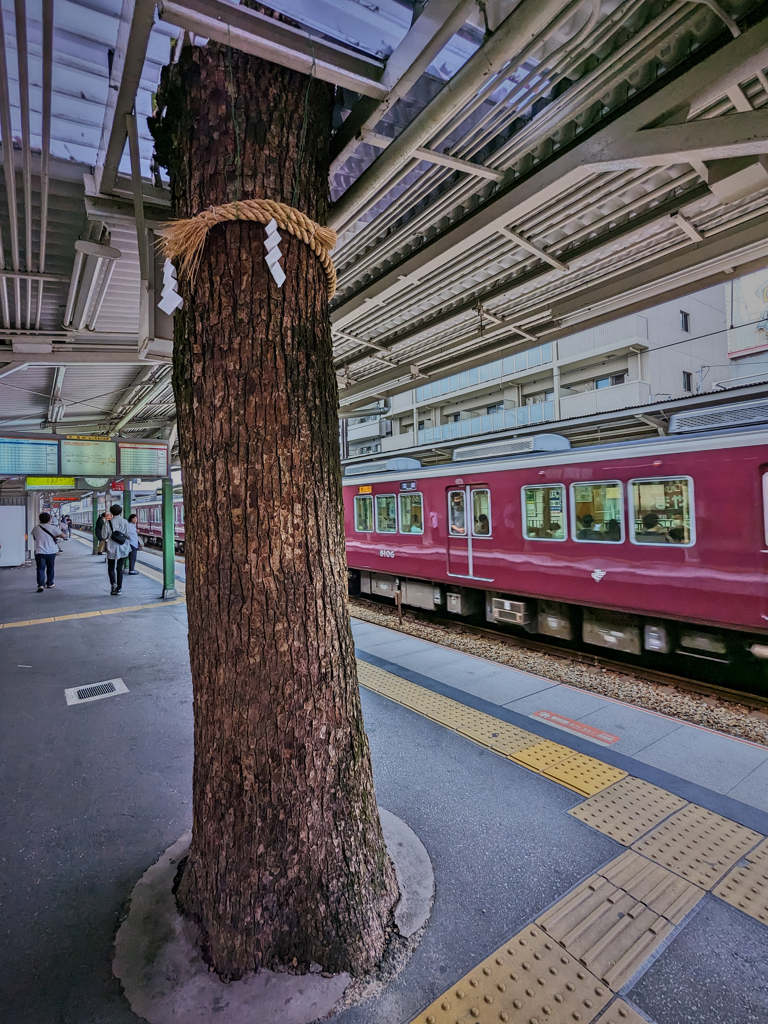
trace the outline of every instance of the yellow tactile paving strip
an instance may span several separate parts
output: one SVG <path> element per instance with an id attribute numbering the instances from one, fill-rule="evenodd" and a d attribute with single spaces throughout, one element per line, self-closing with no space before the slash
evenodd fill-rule
<path id="1" fill-rule="evenodd" d="M 569 814 L 619 842 L 628 846 L 670 815 L 685 806 L 685 800 L 643 780 L 628 776 L 568 811 Z"/>
<path id="2" fill-rule="evenodd" d="M 471 971 L 416 1017 L 412 1024 L 482 1024 L 536 1022 L 551 1024 L 589 1024 L 611 998 L 610 990 L 536 926 L 528 926 Z"/>
<path id="3" fill-rule="evenodd" d="M 582 795 L 594 794 L 624 778 L 626 773 L 584 754 L 572 753 L 565 759 L 542 771 L 544 776 L 569 787 Z"/>
<path id="4" fill-rule="evenodd" d="M 675 924 L 680 923 L 704 895 L 703 889 L 629 849 L 596 873 Z"/>
<path id="5" fill-rule="evenodd" d="M 571 748 L 550 741 L 420 686 L 361 660 L 357 664 L 360 684 L 428 718 L 582 795 L 589 796 L 625 777 L 626 773 L 591 757 L 575 753 Z"/>
<path id="6" fill-rule="evenodd" d="M 632 849 L 657 862 L 705 889 L 710 889 L 746 854 L 764 837 L 756 832 L 695 804 L 690 804 L 666 821 L 647 836 L 634 844 Z"/>
<path id="7" fill-rule="evenodd" d="M 733 869 L 713 890 L 715 895 L 764 924 L 768 925 L 768 839 L 765 839 L 757 848 L 746 855 L 747 864 Z"/>
<path id="8" fill-rule="evenodd" d="M 495 1021 L 535 1024 L 647 1024 L 646 1019 L 624 1001 L 617 1000 L 595 1021 L 615 993 L 625 986 L 720 878 L 747 854 L 748 865 L 728 874 L 715 893 L 768 924 L 768 840 L 753 850 L 762 835 L 601 762 L 461 704 L 364 661 L 358 661 L 359 683 L 589 798 L 568 813 L 631 848 L 595 873 L 443 994 L 413 1020 L 411 1024 L 469 1024 Z M 516 959 L 521 950 L 528 960 Z"/>
<path id="9" fill-rule="evenodd" d="M 595 1024 L 648 1024 L 649 1019 L 643 1016 L 623 1000 L 618 999 L 599 1017 Z"/>
<path id="10" fill-rule="evenodd" d="M 538 919 L 537 924 L 615 992 L 620 989 L 637 971 L 649 956 L 674 929 L 674 924 L 599 875 L 594 875 Z"/>

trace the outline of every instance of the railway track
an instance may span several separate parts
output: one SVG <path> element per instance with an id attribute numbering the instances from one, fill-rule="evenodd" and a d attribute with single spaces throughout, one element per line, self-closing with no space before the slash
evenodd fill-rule
<path id="1" fill-rule="evenodd" d="M 711 697 L 760 712 L 768 712 L 768 698 L 762 696 L 712 684 L 641 666 L 636 667 L 615 659 L 505 633 L 491 628 L 445 618 L 409 608 L 403 619 L 439 627 L 453 633 L 480 637 L 512 648 L 545 654 L 551 657 L 593 668 L 602 668 L 641 682 L 650 682 L 675 689 L 694 696 Z M 350 597 L 350 606 L 367 607 L 396 619 L 397 613 L 393 608 L 359 596 Z"/>

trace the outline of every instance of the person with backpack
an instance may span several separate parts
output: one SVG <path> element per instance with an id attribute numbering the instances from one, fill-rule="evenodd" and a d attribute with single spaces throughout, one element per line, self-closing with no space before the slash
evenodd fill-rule
<path id="1" fill-rule="evenodd" d="M 32 531 L 32 536 L 35 542 L 35 558 L 37 570 L 37 593 L 54 587 L 55 558 L 59 551 L 57 538 L 66 539 L 61 531 L 52 525 L 50 513 L 42 512 L 39 516 L 39 522 Z"/>
<path id="2" fill-rule="evenodd" d="M 113 504 L 110 509 L 109 513 L 105 513 L 103 532 L 106 543 L 107 554 L 108 572 L 111 585 L 111 596 L 119 596 L 122 592 L 122 587 L 124 568 L 124 560 L 130 553 L 131 547 L 129 537 L 129 524 L 122 514 L 122 507 L 118 504 Z"/>

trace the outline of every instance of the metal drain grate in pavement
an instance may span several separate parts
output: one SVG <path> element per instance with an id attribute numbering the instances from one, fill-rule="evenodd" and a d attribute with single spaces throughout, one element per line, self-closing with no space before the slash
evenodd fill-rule
<path id="1" fill-rule="evenodd" d="M 120 677 L 86 686 L 65 689 L 65 696 L 67 705 L 75 705 L 101 699 L 122 693 L 127 693 L 128 689 Z"/>

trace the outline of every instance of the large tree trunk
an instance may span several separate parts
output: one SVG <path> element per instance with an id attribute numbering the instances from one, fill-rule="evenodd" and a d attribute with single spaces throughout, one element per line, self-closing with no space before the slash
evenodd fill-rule
<path id="1" fill-rule="evenodd" d="M 326 971 L 364 972 L 381 959 L 397 887 L 381 832 L 361 711 L 347 604 L 338 440 L 337 397 L 324 272 L 309 247 L 283 232 L 285 286 L 278 290 L 263 261 L 265 232 L 260 224 L 237 221 L 212 228 L 194 282 L 183 286 L 184 307 L 176 316 L 174 379 L 184 485 L 190 653 L 194 692 L 195 747 L 193 840 L 178 896 L 181 909 L 199 923 L 209 962 L 226 978 L 263 966 L 319 963 Z M 185 47 L 179 63 L 166 69 L 158 103 L 166 114 L 153 122 L 158 159 L 169 167 L 175 216 L 188 217 L 217 204 L 254 197 L 284 201 L 323 223 L 328 197 L 328 155 L 333 97 L 331 86 L 223 46 Z"/>

